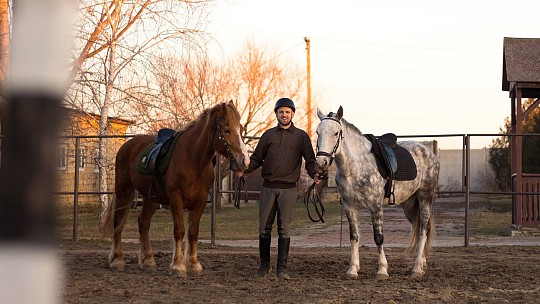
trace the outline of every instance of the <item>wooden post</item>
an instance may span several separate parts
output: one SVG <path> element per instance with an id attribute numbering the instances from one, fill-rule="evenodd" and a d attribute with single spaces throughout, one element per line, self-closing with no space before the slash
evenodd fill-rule
<path id="1" fill-rule="evenodd" d="M 311 75 L 310 58 L 310 39 L 307 37 L 305 37 L 307 56 L 307 103 L 306 107 L 307 121 L 307 133 L 311 140 L 312 134 L 311 130 L 312 128 L 312 115 L 311 94 L 311 78 L 310 73 Z"/>

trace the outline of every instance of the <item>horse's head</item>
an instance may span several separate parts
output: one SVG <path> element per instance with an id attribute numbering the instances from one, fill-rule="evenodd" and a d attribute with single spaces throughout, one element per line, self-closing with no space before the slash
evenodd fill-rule
<path id="1" fill-rule="evenodd" d="M 340 106 L 337 113 L 330 112 L 329 114 L 325 115 L 317 108 L 317 114 L 321 121 L 318 126 L 316 131 L 318 135 L 317 142 L 317 151 L 316 162 L 320 171 L 327 171 L 340 147 L 340 143 L 342 138 L 342 124 L 341 120 L 343 116 L 343 108 Z"/>
<path id="2" fill-rule="evenodd" d="M 247 149 L 242 139 L 241 134 L 240 114 L 239 114 L 232 101 L 227 104 L 223 103 L 217 107 L 219 107 L 219 111 L 217 123 L 217 129 L 218 135 L 214 144 L 216 151 L 225 156 L 230 160 L 230 166 L 232 171 L 242 171 L 248 168 L 249 162 L 249 158 Z"/>

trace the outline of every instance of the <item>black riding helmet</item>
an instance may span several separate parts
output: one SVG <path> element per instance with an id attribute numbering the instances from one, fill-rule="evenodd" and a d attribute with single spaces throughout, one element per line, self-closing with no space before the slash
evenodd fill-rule
<path id="1" fill-rule="evenodd" d="M 294 103 L 291 99 L 287 98 L 280 98 L 276 103 L 275 105 L 274 112 L 277 113 L 277 109 L 281 107 L 287 107 L 291 108 L 294 113 L 295 111 L 295 107 Z"/>

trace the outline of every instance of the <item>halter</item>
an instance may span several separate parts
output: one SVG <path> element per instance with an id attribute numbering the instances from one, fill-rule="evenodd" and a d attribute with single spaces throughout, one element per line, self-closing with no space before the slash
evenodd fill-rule
<path id="1" fill-rule="evenodd" d="M 249 202 L 248 201 L 248 190 L 246 186 L 245 187 L 246 183 L 244 176 L 241 176 L 238 181 L 238 184 L 233 184 L 234 189 L 235 199 L 234 205 L 238 210 L 240 207 L 240 195 L 242 187 L 243 185 L 245 189 L 244 198 L 245 203 Z M 231 168 L 233 162 L 235 163 L 237 167 L 239 167 L 233 154 L 229 147 L 228 143 L 225 139 L 223 132 L 219 124 L 217 124 L 217 128 L 219 132 L 219 138 L 222 142 L 225 148 L 226 153 L 228 158 L 231 163 Z"/>
<path id="2" fill-rule="evenodd" d="M 219 124 L 217 124 L 217 128 L 219 132 L 219 138 L 222 142 L 225 148 L 226 153 L 228 158 L 231 162 L 234 161 L 236 162 L 234 155 L 230 149 L 228 144 L 225 138 L 222 130 Z"/>
<path id="3" fill-rule="evenodd" d="M 317 156 L 325 156 L 330 158 L 330 160 L 329 167 L 332 163 L 335 156 L 336 152 L 339 146 L 340 142 L 343 138 L 343 134 L 341 126 L 342 126 L 341 122 L 337 119 L 333 117 L 326 117 L 320 120 L 331 120 L 337 122 L 340 126 L 340 130 L 338 135 L 338 139 L 331 152 L 330 153 L 322 151 L 318 151 L 316 155 Z M 318 149 L 318 144 L 317 147 Z"/>

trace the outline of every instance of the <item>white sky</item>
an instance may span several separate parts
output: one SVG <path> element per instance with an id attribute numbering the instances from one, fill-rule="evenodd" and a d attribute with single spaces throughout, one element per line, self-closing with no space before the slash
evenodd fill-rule
<path id="1" fill-rule="evenodd" d="M 224 0 L 215 4 L 211 11 L 209 29 L 219 44 L 219 52 L 231 54 L 248 39 L 280 49 L 301 67 L 306 67 L 305 35 L 311 39 L 311 63 L 312 91 L 322 93 L 322 99 L 318 106 L 324 112 L 335 111 L 342 105 L 345 118 L 365 133 L 381 134 L 391 132 L 401 135 L 424 134 L 476 134 L 497 133 L 510 112 L 510 100 L 507 93 L 501 90 L 503 37 L 540 38 L 539 0 L 455 0 L 451 1 L 421 0 L 402 1 L 398 0 L 334 0 L 330 1 L 288 0 Z M 437 138 L 441 149 L 459 149 L 463 140 L 459 138 Z M 490 145 L 492 137 L 475 137 L 471 139 L 472 148 L 481 148 Z"/>

